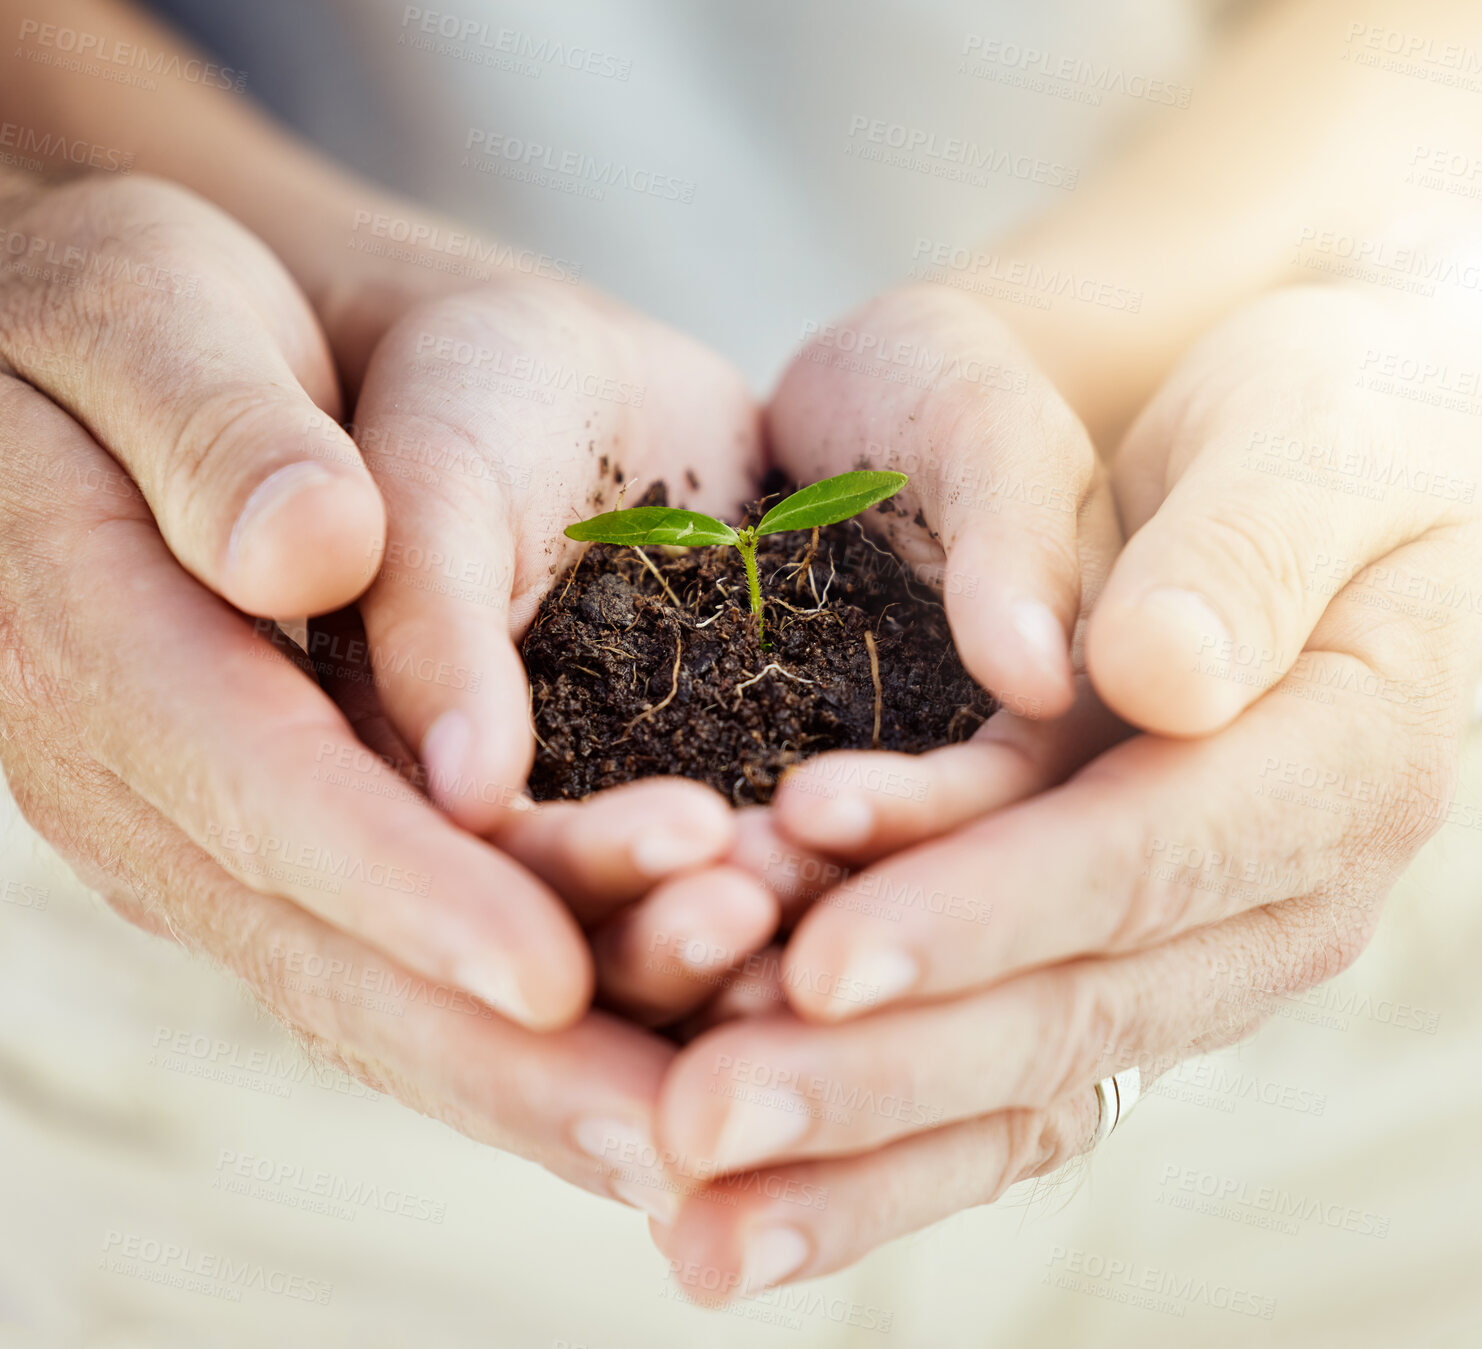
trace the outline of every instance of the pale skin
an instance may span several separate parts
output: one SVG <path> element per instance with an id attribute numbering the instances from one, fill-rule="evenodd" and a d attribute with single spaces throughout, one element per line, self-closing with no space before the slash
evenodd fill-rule
<path id="1" fill-rule="evenodd" d="M 10 378 L 0 386 L 4 474 L 5 613 L 18 637 L 6 771 L 27 815 L 134 917 L 212 952 L 338 1061 L 417 1107 L 652 1213 L 654 1238 L 691 1289 L 744 1290 L 818 1274 L 1075 1155 L 1095 1128 L 1092 1082 L 1132 1063 L 1146 1072 L 1248 1032 L 1272 996 L 1330 977 L 1361 951 L 1392 878 L 1446 816 L 1458 737 L 1482 648 L 1476 612 L 1441 602 L 1405 611 L 1375 606 L 1380 574 L 1418 576 L 1434 595 L 1479 583 L 1473 418 L 1356 384 L 1374 350 L 1479 369 L 1475 291 L 1407 299 L 1358 279 L 1315 286 L 1293 249 L 1309 228 L 1458 253 L 1478 220 L 1458 196 L 1410 199 L 1395 185 L 1415 148 L 1482 131 L 1475 96 L 1350 61 L 1372 25 L 1482 48 L 1482 21 L 1467 5 L 1268 4 L 1201 78 L 1192 107 L 1133 147 L 1060 213 L 991 251 L 1137 287 L 1145 298 L 1136 320 L 1091 305 L 1040 311 L 931 285 L 890 292 L 840 322 L 883 337 L 973 352 L 995 377 L 908 391 L 819 360 L 798 360 L 767 409 L 768 451 L 801 481 L 854 467 L 867 441 L 908 472 L 925 525 L 891 540 L 914 560 L 944 563 L 945 603 L 964 662 L 1007 706 L 972 742 L 906 762 L 857 755 L 853 781 L 872 765 L 913 779 L 909 796 L 785 783 L 770 814 L 736 817 L 689 783 L 643 783 L 574 808 L 510 810 L 530 755 L 512 639 L 570 553 L 552 540 L 605 482 L 570 429 L 591 416 L 639 484 L 698 463 L 704 492 L 688 504 L 726 515 L 761 464 L 756 411 L 718 359 L 584 289 L 516 275 L 480 285 L 346 251 L 357 209 L 418 217 L 287 142 L 233 99 L 189 86 L 147 95 L 12 62 L 0 86 L 42 124 L 135 148 L 138 167 L 184 184 L 227 214 L 155 184 L 9 182 L 5 222 L 71 239 L 98 216 L 133 228 L 165 262 L 203 278 L 209 303 L 107 293 L 154 357 L 79 346 L 98 325 L 36 324 L 36 278 L 1 272 Z M 422 1009 L 404 1022 L 286 991 L 271 953 L 288 948 L 401 965 L 463 987 L 524 1024 Z M 571 355 L 650 391 L 644 405 L 509 406 L 433 360 L 444 337 Z M 433 878 L 436 910 L 332 898 L 300 874 L 269 884 L 230 846 L 222 822 L 382 853 L 388 865 Z M 382 555 L 390 559 L 361 605 L 382 701 L 329 700 L 211 592 L 254 614 L 333 610 L 356 598 Z M 723 995 L 681 1049 L 584 1004 L 594 978 L 645 1022 L 700 1008 L 719 971 L 653 974 L 640 955 L 679 928 L 740 954 L 770 942 L 781 911 L 801 920 L 767 973 Z M 838 1118 L 745 1103 L 707 1089 L 744 1061 L 773 1081 L 868 1089 L 924 1108 Z M 1405 467 L 1376 495 L 1358 495 L 1341 468 L 1299 478 L 1251 468 L 1293 442 Z M 233 550 L 241 507 L 277 466 L 304 456 L 329 465 L 334 483 L 312 482 Z M 442 473 L 432 491 L 397 472 L 397 444 L 467 443 L 497 474 Z M 431 589 L 408 559 L 435 546 L 456 562 L 496 557 L 473 602 Z M 1392 788 L 1377 810 L 1291 795 L 1310 768 Z M 182 663 L 173 680 L 92 576 L 119 576 Z M 805 855 L 860 872 L 832 895 L 796 894 L 775 861 Z M 352 791 L 315 787 L 315 755 L 353 756 L 357 734 L 378 750 Z M 856 897 L 882 893 L 985 899 L 990 917 L 908 902 L 892 922 Z M 51 18 L 123 34 L 144 21 L 113 4 L 71 2 Z M 745 1179 L 755 1168 L 828 1188 L 826 1209 L 793 1205 Z M 407 651 L 484 676 L 475 692 L 400 673 Z M 693 849 L 634 845 L 643 822 L 682 810 Z M 635 1138 L 668 1146 L 671 1175 L 614 1164 Z M 679 1197 L 719 1171 L 740 1173 L 735 1205 Z M 1209 880 L 1187 857 L 1211 852 L 1270 865 Z M 358 398 L 356 443 L 339 435 L 336 378 Z M 394 771 L 420 757 L 444 820 Z M 211 340 L 227 354 L 206 380 L 186 356 Z M 250 387 L 257 435 L 219 395 Z M 852 780 L 833 760 L 806 770 L 830 785 Z M 150 423 L 165 387 L 179 424 Z M 179 789 L 186 764 L 215 806 Z M 108 690 L 97 703 L 57 694 L 80 686 Z M 254 269 L 250 296 L 222 279 Z"/>

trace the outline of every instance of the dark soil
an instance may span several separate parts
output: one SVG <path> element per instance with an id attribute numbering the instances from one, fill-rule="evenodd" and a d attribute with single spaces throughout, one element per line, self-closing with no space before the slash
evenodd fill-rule
<path id="1" fill-rule="evenodd" d="M 595 544 L 543 601 L 523 646 L 539 745 L 529 789 L 535 799 L 579 798 L 600 789 L 652 775 L 680 775 L 710 784 L 735 803 L 766 803 L 785 768 L 828 749 L 877 747 L 915 753 L 969 737 L 997 706 L 959 664 L 942 605 L 889 553 L 876 546 L 857 519 L 815 531 L 765 536 L 758 553 L 770 649 L 760 649 L 740 555 L 734 547 L 645 551 L 679 602 L 676 606 L 635 549 Z M 667 504 L 662 485 L 636 504 Z"/>

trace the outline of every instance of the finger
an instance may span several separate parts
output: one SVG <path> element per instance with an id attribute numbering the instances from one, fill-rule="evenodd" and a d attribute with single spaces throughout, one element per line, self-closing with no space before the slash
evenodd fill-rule
<path id="1" fill-rule="evenodd" d="M 719 991 L 680 1022 L 669 1028 L 669 1035 L 676 1043 L 686 1044 L 718 1025 L 745 1017 L 758 1017 L 782 1010 L 786 1004 L 786 996 L 782 986 L 782 946 L 773 944 L 755 952 L 727 975 Z"/>
<path id="2" fill-rule="evenodd" d="M 34 559 L 35 576 L 14 620 L 27 626 L 27 648 L 68 678 L 111 691 L 108 700 L 82 700 L 73 711 L 93 755 L 250 888 L 282 895 L 391 954 L 426 977 L 465 988 L 516 1020 L 543 1029 L 571 1022 L 590 998 L 591 964 L 578 928 L 552 894 L 517 866 L 446 822 L 388 767 L 356 741 L 347 724 L 317 688 L 236 613 L 180 572 L 137 499 L 85 487 L 107 458 L 56 406 L 14 381 L 0 380 L 0 434 L 11 491 L 0 507 L 0 536 L 9 555 Z M 37 513 L 34 502 L 50 487 L 49 510 Z"/>
<path id="3" fill-rule="evenodd" d="M 1395 332 L 1376 333 L 1373 306 L 1338 289 L 1316 296 L 1306 289 L 1272 297 L 1205 341 L 1134 426 L 1117 459 L 1125 524 L 1133 533 L 1113 569 L 1087 630 L 1087 663 L 1098 690 L 1111 707 L 1134 724 L 1167 735 L 1203 735 L 1224 725 L 1285 675 L 1299 656 L 1331 597 L 1311 581 L 1336 559 L 1350 574 L 1420 535 L 1445 514 L 1444 502 L 1406 485 L 1417 471 L 1430 480 L 1438 445 L 1456 436 L 1431 414 L 1388 397 L 1354 391 L 1350 371 L 1362 368 L 1365 352 L 1395 344 Z M 1368 489 L 1375 465 L 1395 464 L 1399 484 L 1370 491 L 1338 490 L 1355 482 Z M 1238 384 L 1225 367 L 1243 372 Z"/>
<path id="4" fill-rule="evenodd" d="M 839 862 L 803 845 L 797 844 L 779 830 L 777 818 L 770 808 L 750 806 L 734 813 L 736 837 L 726 862 L 760 880 L 776 897 L 780 906 L 779 927 L 789 931 L 798 917 L 823 895 L 848 876 L 848 868 Z"/>
<path id="5" fill-rule="evenodd" d="M 20 777 L 29 814 L 34 790 L 47 795 L 46 815 L 68 819 L 65 845 L 71 853 L 107 858 L 107 872 L 93 866 L 88 879 L 116 905 L 138 911 L 152 929 L 203 952 L 237 974 L 313 1055 L 482 1142 L 533 1160 L 570 1182 L 672 1222 L 681 1192 L 652 1138 L 651 1115 L 662 1073 L 674 1054 L 672 1046 L 610 1017 L 592 1013 L 567 1030 L 539 1035 L 504 1020 L 459 991 L 439 984 L 276 897 L 257 894 L 234 880 L 152 808 L 109 775 L 36 782 Z M 132 847 L 120 851 L 117 838 L 128 837 Z"/>
<path id="6" fill-rule="evenodd" d="M 538 806 L 516 795 L 487 836 L 507 855 L 557 891 L 583 926 L 596 923 L 617 908 L 638 899 L 658 881 L 723 860 L 736 839 L 736 816 L 720 796 L 703 785 L 679 779 L 630 783 L 579 802 L 549 802 Z M 310 624 L 307 651 L 319 679 L 368 748 L 413 784 L 426 788 L 426 774 L 389 722 L 374 689 L 369 650 L 358 614 L 348 610 Z"/>
<path id="7" fill-rule="evenodd" d="M 580 551 L 561 534 L 566 525 L 662 477 L 677 496 L 704 479 L 699 498 L 729 510 L 755 462 L 755 419 L 743 385 L 714 359 L 615 312 L 616 307 L 586 295 L 558 296 L 494 286 L 412 312 L 386 335 L 372 361 L 357 411 L 360 440 L 387 496 L 390 522 L 386 563 L 362 606 L 385 707 L 404 738 L 420 750 L 433 799 L 459 823 L 479 833 L 494 827 L 503 806 L 528 777 L 535 747 L 526 674 L 516 645 L 550 586 Z"/>
<path id="8" fill-rule="evenodd" d="M 1264 1016 L 1272 999 L 1337 973 L 1363 943 L 1333 939 L 1331 912 L 1300 905 L 1257 910 L 1134 955 L 1069 962 L 1015 977 L 991 989 L 934 1004 L 886 1010 L 841 1026 L 816 1026 L 782 1013 L 756 1022 L 729 1022 L 689 1043 L 668 1072 L 659 1104 L 658 1125 L 665 1142 L 702 1174 L 727 1174 L 804 1157 L 852 1155 L 952 1123 L 1008 1109 L 1043 1109 L 1126 1067 L 1174 1062 L 1241 1037 Z"/>
<path id="9" fill-rule="evenodd" d="M 527 443 L 553 454 L 555 435 L 566 445 L 569 407 L 552 413 L 516 396 L 500 398 L 454 357 L 466 347 L 470 353 L 529 352 L 535 320 L 527 302 L 503 298 L 471 299 L 413 312 L 386 335 L 373 358 L 357 410 L 358 435 L 389 504 L 387 559 L 362 608 L 383 706 L 402 737 L 419 751 L 431 798 L 458 823 L 480 834 L 494 828 L 528 776 L 536 747 L 528 713 L 530 692 L 511 630 L 527 623 L 530 613 L 511 614 L 528 512 L 550 507 L 531 498 L 533 475 L 522 450 Z M 551 355 L 552 363 L 590 364 L 595 355 L 578 341 L 573 349 Z M 567 544 L 541 550 L 541 566 L 559 564 Z"/>
<path id="10" fill-rule="evenodd" d="M 970 740 L 915 756 L 865 751 L 843 751 L 820 755 L 787 772 L 770 804 L 780 831 L 797 842 L 845 859 L 855 867 L 952 831 L 968 821 L 1053 786 L 1127 732 L 1096 698 L 1085 677 L 1077 678 L 1077 702 L 1069 713 L 1052 721 L 1035 721 L 1003 709 L 990 718 Z"/>
<path id="11" fill-rule="evenodd" d="M 651 1225 L 650 1231 L 677 1284 L 694 1302 L 719 1307 L 735 1296 L 752 1296 L 772 1286 L 821 1276 L 850 1265 L 875 1248 L 973 1206 L 995 1202 L 1012 1184 L 1058 1170 L 1084 1149 L 1098 1126 L 1095 1094 L 1085 1090 L 1044 1110 L 1010 1111 L 957 1124 L 899 1142 L 858 1158 L 802 1163 L 726 1179 L 686 1197 L 672 1225 Z M 868 1307 L 858 1324 L 865 1329 L 888 1330 L 888 1322 L 870 1325 Z"/>
<path id="12" fill-rule="evenodd" d="M 781 467 L 802 482 L 866 464 L 907 472 L 912 479 L 890 506 L 869 516 L 907 563 L 938 575 L 956 643 L 968 672 L 1009 706 L 1031 716 L 1059 716 L 1073 701 L 1070 641 L 1081 605 L 1085 570 L 1100 573 L 1097 555 L 1116 533 L 1110 497 L 1085 430 L 1006 328 L 975 301 L 947 288 L 921 286 L 884 296 L 820 334 L 784 376 L 768 415 L 773 444 Z M 924 373 L 900 380 L 901 352 Z"/>
<path id="13" fill-rule="evenodd" d="M 378 694 L 364 626 L 358 609 L 352 606 L 310 620 L 307 625 L 305 653 L 315 678 L 352 727 L 358 740 L 386 764 L 421 791 L 426 792 L 426 776 L 413 750 L 406 744 L 388 718 Z"/>
<path id="14" fill-rule="evenodd" d="M 1080 954 L 1137 949 L 1265 901 L 1269 886 L 1225 881 L 1273 878 L 1310 888 L 1340 875 L 1361 876 L 1365 887 L 1388 887 L 1401 863 L 1435 827 L 1438 802 L 1444 806 L 1462 700 L 1465 631 L 1476 651 L 1476 624 L 1461 619 L 1425 636 L 1406 622 L 1374 626 L 1366 598 L 1351 586 L 1334 599 L 1314 638 L 1354 652 L 1311 651 L 1279 687 L 1224 731 L 1200 742 L 1139 737 L 1118 746 L 1060 787 L 969 826 L 946 840 L 901 852 L 849 881 L 848 894 L 874 896 L 872 909 L 849 911 L 826 897 L 802 920 L 787 958 L 849 986 L 879 987 L 882 1002 L 942 995 L 989 983 L 1011 972 Z M 802 982 L 789 984 L 789 999 L 807 1017 L 858 1016 L 859 1005 L 820 997 Z M 1371 796 L 1383 784 L 1383 810 L 1351 795 L 1357 783 Z M 1453 558 L 1420 568 L 1429 575 L 1457 574 Z"/>
<path id="15" fill-rule="evenodd" d="M 766 944 L 776 930 L 779 910 L 777 898 L 758 881 L 732 867 L 716 867 L 664 881 L 642 900 L 605 921 L 592 935 L 599 994 L 604 1002 L 643 1024 L 660 1025 L 676 1020 L 716 995 L 731 970 Z"/>
<path id="16" fill-rule="evenodd" d="M 583 925 L 595 923 L 619 907 L 640 899 L 658 882 L 723 860 L 733 845 L 736 831 L 734 814 L 721 796 L 706 786 L 681 779 L 651 779 L 623 785 L 578 802 L 547 802 L 527 811 L 507 813 L 489 835 L 498 846 L 560 893 Z"/>
<path id="17" fill-rule="evenodd" d="M 84 179 L 47 194 L 44 219 L 21 218 L 13 228 L 43 230 L 71 208 L 79 246 L 110 266 L 97 284 L 33 283 L 12 293 L 0 355 L 90 430 L 137 482 L 174 554 L 185 567 L 237 607 L 256 615 L 317 613 L 349 602 L 369 584 L 381 556 L 385 520 L 381 497 L 350 439 L 334 421 L 338 400 L 331 359 L 308 304 L 266 248 L 218 212 L 181 189 L 148 180 L 111 184 L 105 207 L 96 206 L 96 184 Z M 137 284 L 139 269 L 168 279 L 158 286 Z"/>

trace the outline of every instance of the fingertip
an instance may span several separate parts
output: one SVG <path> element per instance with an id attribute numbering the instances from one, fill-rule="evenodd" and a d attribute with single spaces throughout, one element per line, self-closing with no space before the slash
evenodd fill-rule
<path id="1" fill-rule="evenodd" d="M 1060 715 L 1068 710 L 1074 698 L 1074 673 L 1071 661 L 1069 637 L 1064 626 L 1048 604 L 1038 600 L 1020 599 L 1010 605 L 1010 631 L 1016 648 L 1016 657 L 1044 705 L 1044 716 Z"/>
<path id="2" fill-rule="evenodd" d="M 783 994 L 790 1009 L 804 1020 L 815 1024 L 828 1025 L 842 1023 L 856 1013 L 849 1000 L 838 995 L 841 981 L 831 969 L 820 964 L 796 936 L 783 951 L 780 979 Z"/>
<path id="3" fill-rule="evenodd" d="M 346 606 L 364 593 L 378 569 L 385 545 L 386 511 L 380 492 L 364 469 L 301 459 L 277 469 L 251 490 L 227 539 L 221 571 L 221 594 L 238 608 L 259 616 L 313 616 Z"/>
<path id="4" fill-rule="evenodd" d="M 865 844 L 875 832 L 876 817 L 874 807 L 865 794 L 850 787 L 829 781 L 832 759 L 827 755 L 790 769 L 781 780 L 770 804 L 778 829 L 790 839 L 800 844 L 830 852 L 849 852 Z"/>
<path id="5" fill-rule="evenodd" d="M 974 679 L 1017 715 L 1035 718 L 1058 717 L 1070 709 L 1076 697 L 1069 635 L 1079 598 L 1079 578 L 1073 564 L 1068 575 L 1059 574 L 1066 565 L 1058 554 L 1019 534 L 993 537 L 977 527 L 966 528 L 950 547 L 943 598 L 959 659 Z"/>
<path id="6" fill-rule="evenodd" d="M 527 951 L 517 963 L 504 951 L 490 959 L 466 961 L 457 971 L 456 982 L 505 1018 L 538 1033 L 550 1033 L 570 1028 L 588 1012 L 595 993 L 596 974 L 588 947 L 568 917 L 569 932 L 549 943 L 551 949 L 543 954 Z"/>
<path id="7" fill-rule="evenodd" d="M 1191 590 L 1157 586 L 1130 603 L 1114 598 L 1098 606 L 1089 623 L 1086 639 L 1087 670 L 1098 695 L 1119 717 L 1147 731 L 1172 736 L 1206 736 L 1229 723 L 1261 689 L 1259 683 L 1247 683 L 1238 676 L 1248 674 L 1253 681 L 1263 677 L 1258 669 L 1246 671 L 1230 663 L 1229 654 L 1236 649 L 1223 618 L 1205 597 Z"/>
<path id="8" fill-rule="evenodd" d="M 508 700 L 505 706 L 481 699 L 438 712 L 424 734 L 419 751 L 429 796 L 444 814 L 464 828 L 481 835 L 495 831 L 509 810 L 529 808 L 522 791 L 534 761 L 535 740 L 527 719 L 519 714 L 524 702 Z"/>
<path id="9" fill-rule="evenodd" d="M 703 784 L 677 780 L 657 784 L 633 783 L 633 804 L 645 804 L 647 817 L 638 824 L 627 848 L 634 869 L 647 880 L 656 881 L 720 860 L 731 850 L 736 838 L 735 814 L 722 797 Z"/>
<path id="10" fill-rule="evenodd" d="M 667 947 L 666 954 L 676 960 L 696 978 L 720 973 L 766 945 L 776 931 L 780 909 L 774 896 L 756 880 L 730 868 L 717 867 L 692 878 L 679 878 L 643 904 L 643 925 L 650 930 L 649 951 L 657 950 L 656 941 Z"/>
<path id="11" fill-rule="evenodd" d="M 678 1016 L 696 1004 L 695 991 L 713 990 L 718 976 L 768 945 L 781 919 L 778 900 L 759 880 L 730 866 L 717 866 L 664 881 L 639 902 L 597 930 L 593 940 L 603 994 L 621 1004 Z"/>
<path id="12" fill-rule="evenodd" d="M 1036 720 L 1060 717 L 1070 710 L 1076 697 L 1067 631 L 1047 604 L 1033 599 L 983 600 L 948 594 L 947 611 L 958 653 L 965 668 L 1001 705 L 1017 715 Z"/>

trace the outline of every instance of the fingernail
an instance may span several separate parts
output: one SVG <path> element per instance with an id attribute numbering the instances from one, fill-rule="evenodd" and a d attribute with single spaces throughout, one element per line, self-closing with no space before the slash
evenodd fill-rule
<path id="1" fill-rule="evenodd" d="M 644 1211 L 666 1226 L 672 1225 L 678 1213 L 680 1197 L 665 1181 L 660 1164 L 660 1155 L 645 1127 L 631 1120 L 612 1116 L 590 1116 L 579 1119 L 571 1129 L 572 1141 L 581 1152 L 597 1161 L 619 1168 L 619 1173 L 609 1180 L 609 1188 L 616 1199 Z"/>
<path id="2" fill-rule="evenodd" d="M 434 800 L 445 806 L 456 801 L 468 760 L 473 738 L 473 724 L 464 712 L 454 709 L 443 713 L 433 722 L 424 736 L 421 748 L 421 759 L 428 776 L 428 789 Z"/>
<path id="3" fill-rule="evenodd" d="M 572 1127 L 572 1138 L 579 1150 L 593 1159 L 613 1163 L 624 1159 L 640 1161 L 651 1154 L 657 1162 L 657 1152 L 646 1129 L 633 1121 L 618 1117 L 602 1116 L 589 1116 L 581 1119 Z"/>
<path id="4" fill-rule="evenodd" d="M 1065 632 L 1059 620 L 1048 606 L 1039 601 L 1019 600 L 1010 607 L 1010 624 L 1021 639 L 1035 662 L 1044 673 L 1060 678 L 1066 674 L 1069 656 Z"/>
<path id="5" fill-rule="evenodd" d="M 251 492 L 233 527 L 228 544 L 228 566 L 237 564 L 253 542 L 252 534 L 284 504 L 305 489 L 334 482 L 337 476 L 318 461 L 308 460 L 290 464 L 273 472 Z"/>
<path id="6" fill-rule="evenodd" d="M 1231 636 L 1221 617 L 1203 596 L 1190 590 L 1161 586 L 1145 594 L 1137 606 L 1141 614 L 1173 636 L 1179 648 L 1186 646 L 1190 656 L 1218 654 L 1231 640 Z"/>
<path id="7" fill-rule="evenodd" d="M 802 1096 L 789 1089 L 766 1089 L 766 1101 L 741 1098 L 731 1102 L 710 1160 L 718 1172 L 726 1173 L 741 1170 L 765 1160 L 774 1159 L 795 1145 L 810 1130 L 812 1118 L 809 1106 Z"/>
<path id="8" fill-rule="evenodd" d="M 645 1212 L 665 1227 L 672 1226 L 678 1215 L 681 1200 L 678 1194 L 664 1185 L 661 1178 L 657 1178 L 653 1184 L 642 1184 L 621 1178 L 610 1181 L 610 1188 L 615 1197 L 621 1201 Z"/>
<path id="9" fill-rule="evenodd" d="M 742 1287 L 745 1292 L 757 1292 L 779 1283 L 797 1271 L 810 1258 L 811 1245 L 801 1230 L 789 1224 L 777 1224 L 760 1228 L 748 1240 L 743 1262 Z"/>
<path id="10" fill-rule="evenodd" d="M 704 833 L 686 833 L 665 822 L 648 827 L 631 844 L 630 855 L 636 868 L 647 877 L 658 878 L 701 865 L 711 860 L 716 849 Z"/>
<path id="11" fill-rule="evenodd" d="M 919 980 L 921 971 L 918 961 L 908 953 L 892 947 L 861 947 L 852 951 L 844 963 L 842 976 L 835 982 L 834 1003 L 848 1002 L 865 1007 L 875 1007 L 894 1000 L 912 989 Z"/>
<path id="12" fill-rule="evenodd" d="M 669 956 L 692 971 L 703 973 L 727 969 L 741 956 L 728 935 L 706 930 L 705 925 L 696 915 L 690 922 L 684 914 L 671 916 L 667 925 L 670 930 L 663 937 L 662 943 L 655 939 L 652 950 L 661 944 Z"/>
<path id="13" fill-rule="evenodd" d="M 454 982 L 509 1019 L 527 1027 L 538 1025 L 534 1010 L 510 970 L 481 962 L 470 960 L 457 967 L 454 976 Z"/>
<path id="14" fill-rule="evenodd" d="M 803 828 L 809 840 L 826 846 L 843 848 L 862 843 L 873 831 L 875 818 L 874 810 L 870 803 L 857 793 L 846 791 L 833 798 L 822 799 L 805 817 Z"/>

